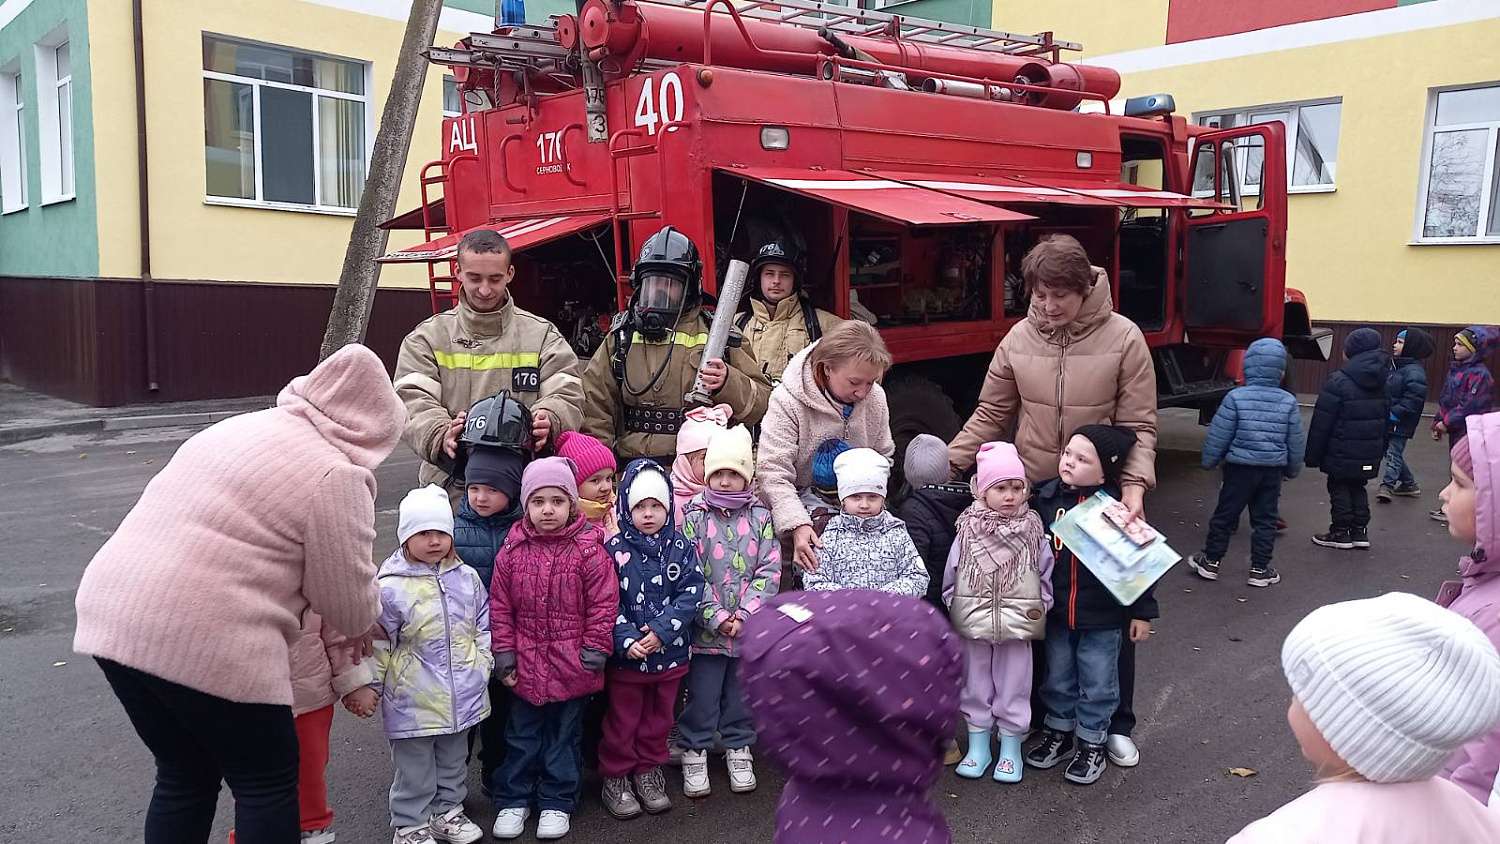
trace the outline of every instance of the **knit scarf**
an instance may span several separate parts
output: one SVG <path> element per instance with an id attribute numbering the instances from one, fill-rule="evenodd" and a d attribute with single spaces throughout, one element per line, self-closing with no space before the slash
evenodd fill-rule
<path id="1" fill-rule="evenodd" d="M 982 590 L 989 577 L 998 573 L 997 594 L 1006 595 L 1012 591 L 1025 571 L 1040 571 L 1037 549 L 1044 532 L 1039 515 L 1028 507 L 1019 515 L 1007 517 L 989 508 L 981 501 L 976 501 L 962 512 L 956 522 L 960 547 L 959 576 L 966 578 L 966 585 L 975 590 Z"/>
<path id="2" fill-rule="evenodd" d="M 706 488 L 706 480 L 694 474 L 692 465 L 687 455 L 678 455 L 673 464 L 670 474 L 675 498 L 682 501 L 688 500 L 700 493 Z"/>
<path id="3" fill-rule="evenodd" d="M 704 490 L 703 495 L 706 503 L 719 509 L 732 512 L 746 507 L 755 500 L 755 491 L 748 489 L 737 492 L 720 491 L 709 488 Z"/>

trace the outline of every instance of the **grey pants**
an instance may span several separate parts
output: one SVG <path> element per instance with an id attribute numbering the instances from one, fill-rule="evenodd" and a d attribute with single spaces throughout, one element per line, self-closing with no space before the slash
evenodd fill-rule
<path id="1" fill-rule="evenodd" d="M 423 825 L 434 815 L 446 812 L 462 803 L 466 797 L 468 730 L 454 734 L 391 740 L 392 761 L 395 772 L 390 792 L 391 826 L 397 828 Z"/>

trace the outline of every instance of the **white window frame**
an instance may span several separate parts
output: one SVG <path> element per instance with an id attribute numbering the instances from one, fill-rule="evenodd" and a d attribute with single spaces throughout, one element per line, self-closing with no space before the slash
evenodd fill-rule
<path id="1" fill-rule="evenodd" d="M 1286 148 L 1285 155 L 1288 194 L 1303 194 L 1334 193 L 1337 188 L 1337 176 L 1332 184 L 1302 185 L 1292 185 L 1295 170 L 1297 133 L 1299 129 L 1298 112 L 1301 108 L 1334 104 L 1342 105 L 1342 96 L 1240 107 L 1202 110 L 1193 114 L 1193 123 L 1204 126 L 1203 120 L 1215 117 L 1232 117 L 1232 124 L 1220 126 L 1220 130 L 1248 126 L 1249 115 L 1277 111 L 1288 112 L 1288 121 L 1284 124 Z M 1259 184 L 1251 185 L 1243 183 L 1249 147 L 1241 145 L 1236 158 L 1236 170 L 1241 180 L 1241 196 L 1259 196 Z M 1339 122 L 1339 141 L 1342 134 L 1342 109 L 1340 109 Z"/>
<path id="2" fill-rule="evenodd" d="M 1424 119 L 1421 164 L 1411 245 L 1500 245 L 1500 235 L 1486 235 L 1496 192 L 1500 189 L 1495 187 L 1496 169 L 1500 164 L 1497 158 L 1497 142 L 1500 138 L 1500 119 L 1476 123 L 1446 125 L 1441 128 L 1441 133 L 1478 129 L 1488 129 L 1489 133 L 1484 171 L 1481 181 L 1481 192 L 1478 222 L 1475 235 L 1454 237 L 1432 237 L 1423 234 L 1426 215 L 1433 140 L 1439 95 L 1443 93 L 1485 88 L 1500 87 L 1500 80 L 1494 81 L 1430 88 Z"/>
<path id="3" fill-rule="evenodd" d="M 327 58 L 360 65 L 363 71 L 363 94 L 350 94 L 338 91 L 212 71 L 200 67 L 202 78 L 251 86 L 252 93 L 255 142 L 255 184 L 257 197 L 264 197 L 263 175 L 264 171 L 260 100 L 262 88 L 269 87 L 302 92 L 310 94 L 312 114 L 312 143 L 314 204 L 307 204 L 257 199 L 215 196 L 205 192 L 204 204 L 211 205 L 269 209 L 353 217 L 357 212 L 357 206 L 348 208 L 323 204 L 320 160 L 318 97 L 326 97 L 363 103 L 366 179 L 373 148 L 375 127 L 371 106 L 372 65 L 367 61 L 318 51 L 204 31 L 200 33 L 200 41 L 204 37 Z"/>
<path id="4" fill-rule="evenodd" d="M 13 65 L 0 70 L 0 214 L 9 214 L 28 208 L 28 171 L 24 125 L 24 79 L 19 66 Z"/>
<path id="5" fill-rule="evenodd" d="M 57 73 L 57 50 L 64 45 L 72 46 L 66 28 L 55 31 L 34 45 L 38 112 L 40 176 L 43 206 L 74 200 L 76 196 L 76 166 L 72 129 L 76 124 L 76 115 L 73 106 L 71 74 L 60 79 Z M 69 111 L 66 134 L 62 130 L 60 107 L 61 95 L 65 89 L 69 95 Z"/>
<path id="6" fill-rule="evenodd" d="M 451 118 L 460 116 L 463 112 L 449 110 L 446 106 L 446 93 L 447 87 L 450 83 L 457 87 L 457 78 L 450 74 L 446 74 L 442 76 L 441 107 L 442 114 L 444 118 Z M 459 91 L 459 99 L 463 100 L 463 93 Z"/>

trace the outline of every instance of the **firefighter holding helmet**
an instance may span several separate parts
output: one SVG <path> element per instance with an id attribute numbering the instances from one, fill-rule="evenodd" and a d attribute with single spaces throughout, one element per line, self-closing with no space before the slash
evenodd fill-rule
<path id="1" fill-rule="evenodd" d="M 806 261 L 802 251 L 791 239 L 775 238 L 764 244 L 750 264 L 750 278 L 755 286 L 749 309 L 737 323 L 744 333 L 763 372 L 772 384 L 779 384 L 787 364 L 795 355 L 842 321 L 835 314 L 814 307 L 805 293 Z"/>
<path id="2" fill-rule="evenodd" d="M 444 485 L 455 500 L 463 488 L 461 471 L 455 480 L 453 467 L 469 410 L 476 402 L 505 391 L 530 408 L 534 448 L 539 450 L 565 430 L 577 430 L 581 422 L 582 393 L 577 355 L 553 323 L 518 307 L 508 288 L 515 273 L 509 243 L 497 232 L 480 229 L 463 236 L 456 253 L 461 287 L 456 307 L 421 322 L 403 341 L 395 370 L 395 386 L 408 412 L 403 438 L 422 460 L 419 483 Z"/>
<path id="3" fill-rule="evenodd" d="M 728 404 L 733 410 L 733 423 L 756 424 L 765 412 L 771 387 L 751 353 L 732 338 L 722 358 L 702 361 L 712 314 L 700 301 L 703 265 L 692 239 L 668 225 L 645 240 L 632 272 L 633 296 L 626 311 L 617 315 L 603 344 L 584 372 L 584 431 L 610 446 L 623 461 L 649 456 L 669 466 L 675 453 L 676 435 L 686 409 L 685 396 L 693 387 L 702 362 L 705 386 L 715 402 Z"/>

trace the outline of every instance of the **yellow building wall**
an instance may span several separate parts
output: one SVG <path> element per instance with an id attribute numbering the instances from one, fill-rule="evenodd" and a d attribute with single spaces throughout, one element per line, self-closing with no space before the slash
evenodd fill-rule
<path id="1" fill-rule="evenodd" d="M 1024 34 L 1052 31 L 1056 40 L 1079 42 L 1083 47 L 1082 54 L 1064 53 L 1064 60 L 1159 46 L 1165 42 L 1169 0 L 1054 0 L 1050 3 L 1031 0 L 994 0 L 992 29 Z"/>
<path id="2" fill-rule="evenodd" d="M 1500 81 L 1500 18 L 1491 20 L 1124 75 L 1121 97 L 1167 91 L 1175 96 L 1179 114 L 1190 117 L 1195 113 L 1320 98 L 1343 97 L 1335 192 L 1289 196 L 1288 285 L 1305 291 L 1316 319 L 1386 322 L 1470 323 L 1500 321 L 1500 245 L 1413 245 L 1429 87 Z"/>
<path id="3" fill-rule="evenodd" d="M 208 205 L 205 200 L 202 34 L 207 32 L 370 62 L 368 106 L 375 127 L 384 106 L 404 29 L 404 22 L 310 3 L 231 0 L 201 3 L 180 0 L 144 4 L 145 60 L 150 175 L 152 268 L 155 278 L 308 283 L 336 283 L 353 221 L 352 216 Z M 92 44 L 99 208 L 100 275 L 140 276 L 136 180 L 136 134 L 130 3 L 102 0 L 90 4 L 90 31 Z M 421 199 L 417 183 L 421 166 L 439 155 L 443 72 L 433 67 L 428 72 L 396 213 L 412 209 Z M 381 286 L 427 286 L 423 266 L 386 266 L 381 275 Z M 391 232 L 390 249 L 403 248 L 422 241 L 422 232 Z M 440 31 L 435 43 L 451 44 L 464 34 Z"/>

